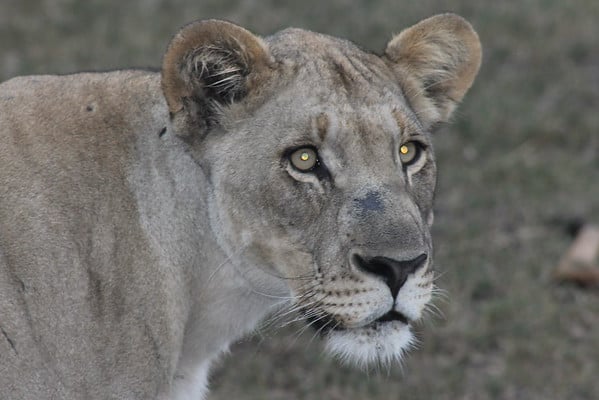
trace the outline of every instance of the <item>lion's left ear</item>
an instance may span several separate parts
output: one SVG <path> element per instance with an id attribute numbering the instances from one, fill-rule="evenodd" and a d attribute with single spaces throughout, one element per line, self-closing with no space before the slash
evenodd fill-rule
<path id="1" fill-rule="evenodd" d="M 195 21 L 182 28 L 172 40 L 164 57 L 162 69 L 162 89 L 167 102 L 173 129 L 179 136 L 203 135 L 218 123 L 220 109 L 252 95 L 262 84 L 272 70 L 274 61 L 262 39 L 241 27 L 229 22 L 217 20 Z"/>
<path id="2" fill-rule="evenodd" d="M 411 104 L 424 126 L 428 129 L 441 122 L 447 121 L 456 107 L 472 84 L 480 66 L 481 60 L 481 46 L 478 36 L 470 24 L 461 17 L 453 14 L 442 14 L 426 19 L 396 35 L 388 44 L 383 57 L 387 59 L 396 73 Z"/>

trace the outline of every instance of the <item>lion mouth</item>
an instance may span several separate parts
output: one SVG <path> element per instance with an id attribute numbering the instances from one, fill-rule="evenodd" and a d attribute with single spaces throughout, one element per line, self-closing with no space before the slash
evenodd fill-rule
<path id="1" fill-rule="evenodd" d="M 379 325 L 395 321 L 398 321 L 405 325 L 410 325 L 410 320 L 403 314 L 394 310 L 387 311 L 387 313 L 366 325 L 355 328 L 347 328 L 338 322 L 331 316 L 319 317 L 321 318 L 312 317 L 308 319 L 309 324 L 318 332 L 324 335 L 330 331 L 343 331 L 353 329 L 361 329 L 365 328 L 376 329 Z"/>
<path id="2" fill-rule="evenodd" d="M 408 326 L 410 322 L 407 317 L 403 314 L 399 312 L 394 310 L 391 310 L 381 317 L 377 319 L 374 323 L 382 323 L 392 321 L 399 321 Z"/>

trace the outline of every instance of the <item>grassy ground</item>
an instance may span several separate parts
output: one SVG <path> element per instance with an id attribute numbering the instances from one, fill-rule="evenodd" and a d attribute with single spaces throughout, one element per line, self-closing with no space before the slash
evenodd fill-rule
<path id="1" fill-rule="evenodd" d="M 438 303 L 445 317 L 431 319 L 419 327 L 422 348 L 411 355 L 402 369 L 365 373 L 341 366 L 320 354 L 321 344 L 309 334 L 295 338 L 296 327 L 251 338 L 237 345 L 214 373 L 212 399 L 477 399 L 599 399 L 599 292 L 553 284 L 550 272 L 571 240 L 566 231 L 567 224 L 580 219 L 599 223 L 599 4 L 596 0 L 450 1 L 315 0 L 293 1 L 163 0 L 37 0 L 3 0 L 0 4 L 0 80 L 26 73 L 61 73 L 84 69 L 106 69 L 129 66 L 158 66 L 165 45 L 177 27 L 193 18 L 219 17 L 233 20 L 262 35 L 292 25 L 347 37 L 372 50 L 382 50 L 391 33 L 434 13 L 454 11 L 470 19 L 480 34 L 485 51 L 484 64 L 478 80 L 462 106 L 454 124 L 446 127 L 436 136 L 440 172 L 435 234 L 436 258 L 443 275 L 439 284 L 449 292 L 450 301 Z"/>

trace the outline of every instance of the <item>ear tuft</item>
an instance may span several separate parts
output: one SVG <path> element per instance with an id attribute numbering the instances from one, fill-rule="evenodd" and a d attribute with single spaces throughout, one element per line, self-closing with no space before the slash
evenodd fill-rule
<path id="1" fill-rule="evenodd" d="M 481 60 L 481 46 L 478 36 L 470 24 L 461 17 L 453 14 L 443 14 L 426 19 L 403 31 L 388 43 L 385 54 L 398 76 L 410 102 L 426 128 L 430 128 L 440 122 L 447 121 L 472 84 L 480 66 Z"/>
<path id="2" fill-rule="evenodd" d="M 192 50 L 182 65 L 184 69 L 182 76 L 188 80 L 188 84 L 197 89 L 202 89 L 205 95 L 210 98 L 219 103 L 225 104 L 242 98 L 245 94 L 245 88 L 244 81 L 249 73 L 249 65 L 243 54 L 229 48 L 223 48 L 212 45 L 208 45 Z"/>
<path id="3" fill-rule="evenodd" d="M 258 37 L 243 28 L 228 22 L 216 20 L 195 21 L 182 28 L 172 40 L 164 57 L 162 71 L 162 87 L 171 116 L 173 128 L 178 135 L 187 136 L 195 132 L 205 132 L 218 122 L 218 109 L 241 100 L 266 79 L 267 71 L 273 67 L 274 63 L 265 43 Z"/>

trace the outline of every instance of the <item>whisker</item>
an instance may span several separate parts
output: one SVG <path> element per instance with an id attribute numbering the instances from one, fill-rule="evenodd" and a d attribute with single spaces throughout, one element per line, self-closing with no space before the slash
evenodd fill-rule
<path id="1" fill-rule="evenodd" d="M 255 294 L 268 298 L 280 299 L 285 300 L 293 300 L 297 298 L 294 296 L 283 296 L 273 295 L 261 292 L 255 289 L 251 288 L 250 287 L 250 291 Z"/>
<path id="2" fill-rule="evenodd" d="M 434 299 L 434 301 L 440 301 L 444 303 L 444 304 L 448 304 L 450 301 L 449 293 L 447 290 L 443 289 L 440 288 L 435 285 L 432 290 L 432 295 Z"/>
<path id="3" fill-rule="evenodd" d="M 332 329 L 336 328 L 339 324 L 340 323 L 332 319 L 330 319 L 330 320 L 317 330 L 312 337 L 308 343 L 308 345 L 311 345 L 315 338 L 321 334 L 325 328 L 332 323 L 335 323 L 333 327 L 330 329 Z"/>
<path id="4" fill-rule="evenodd" d="M 305 310 L 309 307 L 322 301 L 326 296 L 320 298 L 306 303 L 305 300 L 312 298 L 319 293 L 316 292 L 308 294 L 310 295 L 299 299 L 297 303 L 286 309 L 281 310 L 281 312 L 269 318 L 267 322 L 267 325 L 271 326 L 275 323 L 282 320 L 287 316 L 303 309 Z M 304 314 L 304 318 L 309 318 L 320 311 L 313 309 L 308 309 Z M 286 322 L 283 326 L 289 325 Z"/>
<path id="5" fill-rule="evenodd" d="M 246 246 L 242 246 L 236 251 L 231 255 L 227 256 L 224 261 L 219 264 L 216 268 L 209 276 L 206 282 L 207 283 L 211 282 L 212 278 L 213 279 L 217 272 L 218 272 L 229 262 L 230 262 L 232 257 L 240 255 L 246 248 Z"/>
<path id="6" fill-rule="evenodd" d="M 448 271 L 443 271 L 441 272 L 435 272 L 435 274 L 433 278 L 433 281 L 436 281 L 440 279 L 446 275 Z"/>
<path id="7" fill-rule="evenodd" d="M 317 303 L 322 300 L 317 300 L 306 302 L 306 300 L 312 299 L 318 292 L 309 291 L 304 294 L 300 296 L 297 296 L 294 298 L 295 302 L 291 303 L 289 307 L 284 307 L 280 310 L 269 317 L 263 324 L 267 327 L 281 320 L 288 315 Z"/>
<path id="8" fill-rule="evenodd" d="M 329 316 L 327 314 L 323 312 L 319 317 L 314 319 L 307 324 L 296 333 L 296 340 L 301 336 L 304 332 L 315 324 L 327 317 Z"/>
<path id="9" fill-rule="evenodd" d="M 242 246 L 232 254 L 227 256 L 226 257 L 211 273 L 208 277 L 206 281 L 203 283 L 206 285 L 210 283 L 218 273 L 222 270 L 225 265 L 231 261 L 232 257 L 240 255 L 246 248 L 248 246 Z M 200 295 L 201 300 L 203 295 L 203 291 Z"/>
<path id="10" fill-rule="evenodd" d="M 442 310 L 433 303 L 428 303 L 425 308 L 424 312 L 437 318 L 442 320 L 446 320 L 446 318 Z"/>
<path id="11" fill-rule="evenodd" d="M 311 321 L 307 324 L 306 324 L 293 335 L 293 339 L 289 344 L 290 348 L 294 346 L 303 333 L 313 325 L 322 319 L 327 317 L 327 315 L 323 313 L 320 317 Z"/>

